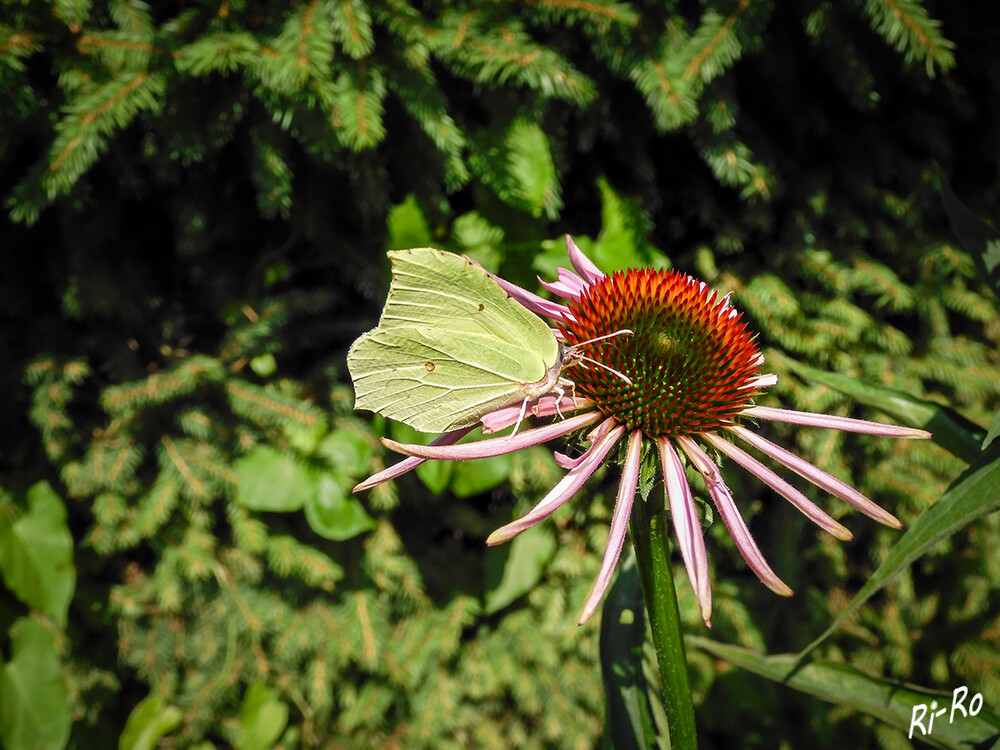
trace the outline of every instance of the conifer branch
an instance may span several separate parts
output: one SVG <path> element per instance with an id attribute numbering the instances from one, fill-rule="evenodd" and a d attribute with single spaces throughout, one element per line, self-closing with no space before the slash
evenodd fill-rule
<path id="1" fill-rule="evenodd" d="M 112 0 L 109 4 L 111 18 L 121 31 L 144 37 L 152 35 L 154 28 L 149 6 L 140 0 Z"/>
<path id="2" fill-rule="evenodd" d="M 24 70 L 23 59 L 29 56 L 39 49 L 39 34 L 0 25 L 0 65 L 19 72 Z"/>
<path id="3" fill-rule="evenodd" d="M 597 32 L 604 35 L 612 26 L 631 28 L 638 24 L 639 17 L 637 13 L 630 5 L 609 0 L 525 0 L 525 4 L 540 10 L 553 20 L 560 19 L 572 23 L 578 21 L 586 24 Z"/>
<path id="4" fill-rule="evenodd" d="M 935 65 L 943 72 L 954 66 L 953 43 L 941 35 L 938 22 L 930 18 L 921 0 L 867 0 L 864 8 L 870 17 L 875 31 L 884 37 L 888 43 L 904 55 L 907 61 L 924 60 L 927 77 L 935 76 Z"/>
<path id="5" fill-rule="evenodd" d="M 629 70 L 629 75 L 645 98 L 654 116 L 657 127 L 664 131 L 674 130 L 694 120 L 698 113 L 697 105 L 688 80 L 679 77 L 675 79 L 668 73 L 667 66 L 663 60 L 653 59 L 644 59 Z"/>
<path id="6" fill-rule="evenodd" d="M 695 36 L 691 43 L 694 47 L 700 47 L 682 72 L 681 77 L 685 79 L 691 79 L 698 75 L 705 83 L 719 73 L 724 66 L 732 62 L 739 53 L 738 42 L 734 51 L 723 54 L 726 61 L 713 66 L 710 70 L 705 70 L 706 63 L 722 49 L 725 42 L 736 43 L 732 38 L 733 28 L 738 18 L 750 4 L 750 0 L 740 0 L 736 7 L 725 20 L 713 12 L 707 12 L 702 20 L 702 29 Z M 703 44 L 697 44 L 696 40 L 703 36 L 707 36 Z"/>
<path id="7" fill-rule="evenodd" d="M 190 491 L 195 499 L 206 500 L 209 496 L 209 487 L 198 475 L 188 462 L 176 442 L 166 435 L 160 437 L 160 443 L 162 450 L 162 455 L 168 467 L 174 471 L 181 479 L 184 487 Z"/>
<path id="8" fill-rule="evenodd" d="M 349 56 L 357 60 L 365 57 L 372 53 L 374 46 L 374 37 L 372 22 L 367 3 L 357 0 L 339 0 L 332 7 L 332 21 L 334 30 L 342 46 Z"/>
<path id="9" fill-rule="evenodd" d="M 322 417 L 315 406 L 293 399 L 282 396 L 272 391 L 252 385 L 243 381 L 229 380 L 224 386 L 234 412 L 253 420 L 262 426 L 280 424 L 285 421 L 293 421 L 301 425 L 313 427 L 320 424 Z"/>
<path id="10" fill-rule="evenodd" d="M 181 362 L 171 370 L 152 374 L 144 380 L 109 387 L 101 395 L 101 406 L 110 414 L 117 417 L 125 417 L 150 405 L 162 404 L 193 392 L 201 385 L 221 381 L 226 373 L 218 360 L 202 355 L 197 355 Z"/>
<path id="11" fill-rule="evenodd" d="M 356 609 L 360 638 L 363 645 L 359 658 L 363 663 L 375 663 L 377 655 L 377 643 L 374 633 L 366 599 L 362 591 L 354 592 L 353 598 Z"/>
<path id="12" fill-rule="evenodd" d="M 83 55 L 99 54 L 104 63 L 114 69 L 125 69 L 133 71 L 144 71 L 147 67 L 152 54 L 168 54 L 165 48 L 159 47 L 152 42 L 136 38 L 133 34 L 120 32 L 95 33 L 82 34 L 77 40 L 77 48 Z"/>

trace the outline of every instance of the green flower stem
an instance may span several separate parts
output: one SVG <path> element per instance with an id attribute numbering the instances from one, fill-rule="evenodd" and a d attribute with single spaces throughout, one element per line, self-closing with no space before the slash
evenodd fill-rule
<path id="1" fill-rule="evenodd" d="M 631 532 L 650 626 L 661 679 L 663 703 L 668 723 L 671 750 L 697 750 L 696 730 L 682 630 L 670 562 L 667 516 L 662 513 L 654 513 L 648 503 L 639 498 L 634 505 L 631 520 Z"/>

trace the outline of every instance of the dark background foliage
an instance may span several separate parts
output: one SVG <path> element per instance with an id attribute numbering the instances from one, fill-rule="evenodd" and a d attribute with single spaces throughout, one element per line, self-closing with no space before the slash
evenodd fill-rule
<path id="1" fill-rule="evenodd" d="M 666 262 L 736 295 L 781 379 L 773 403 L 858 416 L 872 414 L 788 369 L 794 359 L 950 404 L 984 424 L 998 400 L 996 308 L 946 224 L 935 163 L 974 212 L 995 218 L 998 202 L 998 18 L 990 3 L 775 1 L 531 3 L 185 2 L 0 2 L 0 190 L 6 209 L 0 236 L 1 477 L 6 519 L 39 519 L 40 537 L 69 562 L 23 590 L 5 562 L 0 653 L 9 665 L 46 665 L 56 672 L 36 684 L 7 680 L 28 715 L 35 690 L 57 696 L 44 740 L 1 726 L 6 746 L 94 747 L 116 742 L 128 716 L 185 746 L 286 747 L 592 747 L 600 736 L 603 710 L 596 627 L 574 625 L 605 543 L 613 470 L 522 545 L 487 551 L 484 537 L 541 495 L 559 474 L 545 450 L 469 467 L 432 467 L 355 499 L 350 486 L 387 463 L 378 435 L 410 436 L 353 410 L 344 359 L 349 343 L 376 322 L 387 284 L 386 248 L 429 244 L 468 253 L 529 288 L 563 259 L 562 233 L 577 236 L 604 269 Z M 824 653 L 884 676 L 947 689 L 967 682 L 1000 706 L 995 517 L 944 542 L 845 627 Z M 754 580 L 716 524 L 709 543 L 717 605 L 712 637 L 769 652 L 795 651 L 817 636 L 871 572 L 897 537 L 849 517 L 855 540 L 844 546 L 823 538 L 758 484 L 734 471 L 727 475 L 765 553 L 798 595 L 778 602 Z M 908 747 L 904 734 L 692 653 L 703 747 Z M 776 429 L 773 434 L 910 520 L 935 501 L 963 464 L 936 447 Z M 704 634 L 687 591 L 681 600 L 692 631 Z M 57 498 L 33 503 L 43 480 Z"/>

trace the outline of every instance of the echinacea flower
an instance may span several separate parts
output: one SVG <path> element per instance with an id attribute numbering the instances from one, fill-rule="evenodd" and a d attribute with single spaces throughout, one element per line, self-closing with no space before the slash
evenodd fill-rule
<path id="1" fill-rule="evenodd" d="M 550 424 L 468 444 L 456 444 L 472 427 L 445 433 L 428 446 L 406 445 L 384 438 L 386 447 L 410 457 L 357 485 L 355 492 L 396 477 L 429 459 L 469 460 L 506 454 L 590 426 L 588 450 L 575 459 L 556 453 L 557 463 L 568 472 L 529 513 L 492 533 L 487 544 L 503 543 L 552 514 L 582 487 L 620 440 L 628 441 L 603 564 L 579 619 L 581 624 L 594 613 L 608 586 L 622 549 L 638 482 L 642 441 L 657 445 L 678 546 L 706 625 L 710 624 L 711 594 L 703 532 L 684 470 L 683 458 L 701 474 L 718 513 L 750 569 L 774 592 L 788 597 L 793 592 L 768 565 L 751 535 L 718 468 L 706 448 L 730 458 L 788 500 L 818 526 L 843 541 L 852 534 L 789 483 L 739 445 L 743 443 L 885 525 L 899 529 L 900 521 L 850 486 L 754 432 L 744 421 L 746 417 L 900 438 L 927 438 L 926 431 L 848 418 L 753 405 L 753 400 L 776 382 L 776 375 L 762 373 L 764 360 L 747 325 L 728 300 L 690 276 L 671 270 L 634 269 L 605 276 L 566 236 L 570 260 L 576 272 L 560 268 L 557 282 L 542 285 L 567 303 L 552 302 L 494 276 L 503 289 L 526 308 L 556 321 L 559 337 L 569 346 L 624 331 L 632 333 L 607 339 L 563 370 L 573 384 L 572 393 L 542 395 L 530 409 L 537 417 L 581 411 Z M 483 432 L 493 433 L 518 422 L 520 405 L 501 409 L 481 418 Z"/>

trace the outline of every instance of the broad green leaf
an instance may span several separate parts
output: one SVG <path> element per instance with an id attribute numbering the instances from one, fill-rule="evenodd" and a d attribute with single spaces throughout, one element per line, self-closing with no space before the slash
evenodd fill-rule
<path id="1" fill-rule="evenodd" d="M 540 126 L 519 118 L 513 122 L 507 133 L 505 141 L 508 157 L 507 167 L 514 195 L 523 203 L 523 207 L 537 218 L 543 215 L 553 219 L 562 205 L 557 170 L 552 158 L 548 138 Z"/>
<path id="2" fill-rule="evenodd" d="M 118 744 L 119 750 L 154 750 L 158 745 L 160 740 L 180 724 L 183 715 L 180 709 L 166 704 L 161 696 L 149 695 L 134 708 L 128 718 Z"/>
<path id="3" fill-rule="evenodd" d="M 519 535 L 511 543 L 489 548 L 486 557 L 484 609 L 487 615 L 497 612 L 533 589 L 542 577 L 556 550 L 556 543 L 551 531 L 546 526 L 533 526 Z"/>
<path id="4" fill-rule="evenodd" d="M 939 175 L 943 205 L 948 216 L 953 231 L 963 247 L 970 255 L 984 281 L 998 298 L 1000 298 L 1000 232 L 985 222 L 963 204 L 955 194 L 939 169 Z"/>
<path id="5" fill-rule="evenodd" d="M 286 453 L 265 446 L 256 448 L 236 461 L 235 468 L 240 480 L 237 490 L 237 502 L 250 509 L 260 511 L 288 512 L 297 510 L 317 493 L 317 477 L 304 465 Z"/>
<path id="6" fill-rule="evenodd" d="M 343 481 L 334 474 L 328 472 L 317 475 L 315 491 L 305 501 L 305 515 L 310 526 L 319 536 L 336 541 L 344 541 L 372 528 L 376 523 L 367 513 L 359 500 L 349 493 L 350 482 Z"/>
<path id="7" fill-rule="evenodd" d="M 513 463 L 509 455 L 504 455 L 491 458 L 471 461 L 455 462 L 449 486 L 452 493 L 459 498 L 467 498 L 490 490 L 504 483 L 509 476 Z"/>
<path id="8" fill-rule="evenodd" d="M 885 560 L 828 629 L 799 655 L 803 658 L 838 628 L 843 621 L 915 559 L 938 543 L 977 518 L 1000 509 L 1000 444 L 996 444 L 958 478 L 936 504 L 923 513 L 892 548 Z"/>
<path id="9" fill-rule="evenodd" d="M 415 473 L 417 477 L 432 494 L 440 494 L 448 487 L 457 462 L 449 461 L 425 461 L 417 466 Z M 420 432 L 404 424 L 397 422 L 389 422 L 390 437 L 399 442 L 426 445 L 433 439 L 432 435 Z M 396 457 L 395 460 L 402 460 L 402 457 Z"/>
<path id="10" fill-rule="evenodd" d="M 70 722 L 68 694 L 61 672 L 53 634 L 30 618 L 21 618 L 14 623 L 10 630 L 11 642 L 11 660 L 4 665 L 0 674 L 0 745 L 7 750 L 63 750 L 70 735 Z"/>
<path id="11" fill-rule="evenodd" d="M 242 726 L 235 745 L 236 750 L 269 750 L 281 735 L 287 723 L 288 715 L 288 707 L 286 703 L 278 699 L 274 690 L 260 683 L 255 683 L 247 690 L 240 712 L 240 721 Z"/>
<path id="12" fill-rule="evenodd" d="M 646 632 L 643 597 L 639 575 L 634 556 L 630 555 L 620 571 L 606 598 L 603 608 L 600 639 L 600 657 L 605 693 L 605 721 L 602 747 L 606 750 L 644 750 L 648 748 L 669 747 L 658 734 L 649 695 L 656 695 L 656 689 L 649 686 L 643 671 L 643 648 Z"/>
<path id="13" fill-rule="evenodd" d="M 477 212 L 472 211 L 458 217 L 453 223 L 451 229 L 452 237 L 463 253 L 473 258 L 489 270 L 496 271 L 500 262 L 500 254 L 498 250 L 504 240 L 504 233 L 502 229 L 493 225 Z"/>
<path id="14" fill-rule="evenodd" d="M 415 472 L 418 478 L 432 494 L 440 494 L 448 487 L 457 462 L 449 461 L 426 461 L 416 467 Z"/>
<path id="15" fill-rule="evenodd" d="M 289 420 L 282 423 L 281 430 L 291 447 L 303 455 L 309 455 L 316 451 L 322 440 L 328 433 L 328 426 L 321 421 L 314 424 L 303 424 L 299 422 Z"/>
<path id="16" fill-rule="evenodd" d="M 434 244 L 431 231 L 421 208 L 415 196 L 410 193 L 403 202 L 390 209 L 387 221 L 388 233 L 388 249 L 395 250 L 430 246 Z"/>
<path id="17" fill-rule="evenodd" d="M 975 461 L 981 454 L 981 445 L 986 431 L 978 425 L 966 419 L 951 408 L 915 397 L 902 391 L 872 384 L 839 374 L 822 371 L 792 360 L 788 360 L 791 367 L 802 376 L 825 385 L 850 396 L 859 402 L 880 410 L 906 425 L 930 431 L 935 442 L 966 462 Z"/>
<path id="18" fill-rule="evenodd" d="M 829 702 L 865 713 L 910 734 L 912 721 L 923 720 L 913 725 L 913 738 L 938 748 L 967 748 L 1000 738 L 1000 717 L 982 708 L 974 715 L 962 715 L 961 709 L 956 709 L 951 722 L 949 713 L 936 717 L 933 724 L 929 724 L 930 704 L 936 702 L 938 708 L 947 706 L 950 712 L 954 694 L 922 689 L 869 675 L 849 665 L 826 662 L 812 662 L 795 669 L 799 658 L 793 654 L 767 656 L 745 649 L 716 642 L 700 636 L 688 636 L 687 643 L 741 668 Z M 970 689 L 964 696 L 962 704 L 968 714 L 974 693 Z M 926 714 L 914 708 L 921 705 L 928 708 Z"/>
<path id="19" fill-rule="evenodd" d="M 657 268 L 670 268 L 669 260 L 646 240 L 651 225 L 640 204 L 617 194 L 608 182 L 602 178 L 597 181 L 602 200 L 602 224 L 600 233 L 589 251 L 589 256 L 599 267 L 608 272 L 630 268 L 652 267 Z"/>
<path id="20" fill-rule="evenodd" d="M 65 505 L 48 483 L 43 481 L 33 485 L 26 493 L 28 511 L 13 520 L 0 513 L 0 569 L 5 585 L 26 604 L 47 614 L 62 626 L 66 625 L 68 608 L 74 592 L 76 573 L 73 563 L 73 540 L 66 522 Z"/>
<path id="21" fill-rule="evenodd" d="M 328 461 L 333 468 L 347 475 L 354 476 L 362 474 L 368 470 L 372 456 L 372 447 L 362 436 L 345 429 L 337 429 L 323 438 L 317 448 L 317 454 Z"/>

